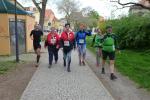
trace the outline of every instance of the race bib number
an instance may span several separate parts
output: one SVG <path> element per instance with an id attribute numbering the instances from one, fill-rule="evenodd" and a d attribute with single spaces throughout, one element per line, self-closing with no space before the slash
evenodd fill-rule
<path id="1" fill-rule="evenodd" d="M 84 44 L 84 39 L 79 39 L 79 43 Z"/>
<path id="2" fill-rule="evenodd" d="M 64 46 L 70 46 L 70 45 L 69 41 L 64 41 Z"/>
<path id="3" fill-rule="evenodd" d="M 56 39 L 51 39 L 51 43 L 54 44 L 56 43 Z"/>

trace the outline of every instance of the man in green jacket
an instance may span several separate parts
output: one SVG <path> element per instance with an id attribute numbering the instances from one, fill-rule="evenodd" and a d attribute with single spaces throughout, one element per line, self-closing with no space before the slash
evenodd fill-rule
<path id="1" fill-rule="evenodd" d="M 102 66 L 102 74 L 105 74 L 105 69 L 104 68 L 105 62 L 107 59 L 108 56 L 110 61 L 109 62 L 109 64 L 111 74 L 110 75 L 110 79 L 113 80 L 117 79 L 116 75 L 114 74 L 114 70 L 115 56 L 115 52 L 118 48 L 117 40 L 117 36 L 113 33 L 112 32 L 112 26 L 107 26 L 106 29 L 106 33 L 103 38 L 102 41 L 103 41 L 102 46 L 102 53 L 103 57 Z"/>

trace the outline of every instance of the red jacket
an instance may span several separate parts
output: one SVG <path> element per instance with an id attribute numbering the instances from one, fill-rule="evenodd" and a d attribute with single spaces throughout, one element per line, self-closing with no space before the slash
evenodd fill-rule
<path id="1" fill-rule="evenodd" d="M 45 46 L 58 46 L 59 48 L 60 44 L 59 46 L 59 41 L 60 39 L 58 34 L 56 32 L 53 36 L 50 32 L 47 36 L 47 38 L 45 42 Z"/>
<path id="2" fill-rule="evenodd" d="M 63 49 L 65 52 L 69 52 L 71 49 L 75 48 L 75 36 L 73 32 L 65 33 L 67 32 L 62 32 L 60 39 L 60 41 L 61 47 L 65 48 Z"/>
<path id="3" fill-rule="evenodd" d="M 69 32 L 69 36 L 68 33 L 64 32 L 62 32 L 61 37 L 62 40 L 65 41 L 69 40 L 69 41 L 73 42 L 75 38 L 75 36 L 73 32 Z"/>

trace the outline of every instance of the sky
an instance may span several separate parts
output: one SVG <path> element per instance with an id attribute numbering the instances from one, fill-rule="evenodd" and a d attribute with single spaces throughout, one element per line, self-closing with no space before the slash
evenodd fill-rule
<path id="1" fill-rule="evenodd" d="M 81 6 L 81 8 L 89 6 L 94 9 L 99 13 L 99 15 L 104 17 L 105 18 L 110 18 L 112 17 L 117 18 L 118 16 L 127 15 L 128 13 L 129 8 L 125 8 L 120 10 L 115 11 L 113 11 L 117 8 L 113 5 L 117 5 L 118 7 L 122 7 L 120 6 L 116 3 L 110 3 L 110 0 L 77 0 L 80 2 Z M 58 19 L 63 17 L 63 15 L 58 12 L 56 4 L 55 5 L 54 1 L 50 0 L 49 1 L 47 5 L 47 9 L 48 8 L 52 9 L 55 14 L 55 15 Z M 32 2 L 28 2 L 33 0 L 17 0 L 24 6 L 34 6 Z M 124 3 L 128 2 L 132 2 L 130 1 L 135 2 L 136 2 L 139 0 L 122 0 L 120 1 Z"/>

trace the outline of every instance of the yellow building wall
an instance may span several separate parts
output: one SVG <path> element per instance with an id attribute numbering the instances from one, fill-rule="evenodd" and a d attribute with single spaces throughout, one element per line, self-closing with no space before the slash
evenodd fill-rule
<path id="1" fill-rule="evenodd" d="M 9 19 L 13 19 L 15 18 L 14 14 L 0 14 L 0 55 L 11 55 L 10 39 L 9 26 Z M 20 19 L 25 20 L 26 28 L 26 52 L 28 52 L 33 49 L 32 46 L 32 40 L 30 38 L 30 33 L 33 28 L 34 28 L 35 20 L 34 18 L 26 15 L 17 15 L 17 18 Z"/>
<path id="2" fill-rule="evenodd" d="M 48 26 L 49 20 L 44 20 L 44 26 Z"/>
<path id="3" fill-rule="evenodd" d="M 34 29 L 35 19 L 29 16 L 26 16 L 26 51 L 28 52 L 32 50 L 33 48 L 33 42 L 30 38 L 30 34 L 33 29 Z"/>
<path id="4" fill-rule="evenodd" d="M 59 28 L 60 28 L 61 24 L 59 21 L 55 21 L 53 24 L 54 27 Z"/>
<path id="5" fill-rule="evenodd" d="M 17 15 L 17 19 L 24 19 L 25 20 L 26 19 L 26 15 Z M 10 18 L 14 19 L 15 17 L 15 15 L 13 14 L 8 14 L 9 16 L 8 17 L 8 21 Z"/>
<path id="6" fill-rule="evenodd" d="M 8 25 L 9 27 L 8 18 L 8 14 L 0 14 L 0 55 L 10 55 L 10 39 L 9 32 L 9 28 Z"/>
<path id="7" fill-rule="evenodd" d="M 33 16 L 35 17 L 35 22 L 39 23 L 40 15 L 39 11 L 35 11 L 37 12 L 34 12 Z"/>
<path id="8" fill-rule="evenodd" d="M 33 29 L 34 29 L 35 19 L 33 17 L 25 15 L 18 15 L 17 18 L 20 19 L 25 20 L 26 28 L 26 52 L 28 52 L 32 50 L 33 49 L 32 44 L 32 40 L 30 38 L 30 34 Z M 14 16 L 12 15 L 10 15 L 9 18 L 14 18 Z"/>

